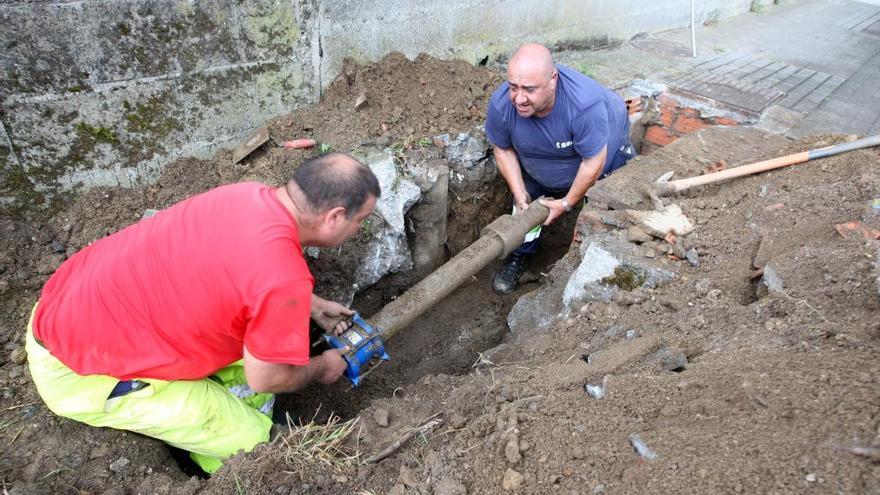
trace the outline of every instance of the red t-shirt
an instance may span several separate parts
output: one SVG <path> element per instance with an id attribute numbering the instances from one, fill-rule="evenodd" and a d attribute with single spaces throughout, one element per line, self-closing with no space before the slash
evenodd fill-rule
<path id="1" fill-rule="evenodd" d="M 304 259 L 295 220 L 277 197 L 274 188 L 258 183 L 240 183 L 217 188 L 188 199 L 90 245 L 72 256 L 54 273 L 43 289 L 34 322 L 34 333 L 54 356 L 80 375 L 101 374 L 123 379 L 152 378 L 171 380 L 203 378 L 243 357 L 243 344 L 260 361 L 304 365 L 309 362 L 308 331 L 313 278 Z"/>

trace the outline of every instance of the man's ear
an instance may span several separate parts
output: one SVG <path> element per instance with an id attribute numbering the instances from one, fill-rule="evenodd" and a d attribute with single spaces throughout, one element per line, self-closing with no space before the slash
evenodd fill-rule
<path id="1" fill-rule="evenodd" d="M 325 225 L 329 228 L 334 229 L 343 222 L 346 218 L 346 210 L 343 206 L 338 206 L 326 211 L 323 217 Z"/>

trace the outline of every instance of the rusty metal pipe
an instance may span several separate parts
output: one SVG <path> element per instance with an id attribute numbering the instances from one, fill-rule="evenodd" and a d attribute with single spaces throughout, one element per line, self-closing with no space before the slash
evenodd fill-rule
<path id="1" fill-rule="evenodd" d="M 549 213 L 547 208 L 535 201 L 525 210 L 513 215 L 503 215 L 483 229 L 480 238 L 431 274 L 389 304 L 368 320 L 373 327 L 381 330 L 384 340 L 388 339 L 404 328 L 494 260 L 508 255 L 521 245 L 528 232 L 545 221 Z"/>

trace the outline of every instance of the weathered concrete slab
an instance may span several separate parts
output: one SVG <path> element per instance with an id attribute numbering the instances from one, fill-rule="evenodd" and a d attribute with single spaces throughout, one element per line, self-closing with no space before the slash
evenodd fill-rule
<path id="1" fill-rule="evenodd" d="M 619 291 L 630 291 L 640 288 L 656 287 L 672 280 L 675 274 L 660 266 L 660 261 L 647 259 L 639 253 L 635 245 L 623 239 L 615 232 L 605 232 L 593 236 L 576 250 L 571 251 L 555 265 L 549 276 L 549 282 L 538 289 L 519 298 L 506 319 L 510 328 L 514 334 L 530 331 L 542 331 L 559 320 L 566 317 L 586 302 L 595 301 L 610 302 Z"/>

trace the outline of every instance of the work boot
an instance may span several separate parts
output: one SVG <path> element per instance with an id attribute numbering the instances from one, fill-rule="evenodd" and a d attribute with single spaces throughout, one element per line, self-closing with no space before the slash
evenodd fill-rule
<path id="1" fill-rule="evenodd" d="M 529 261 L 529 256 L 513 253 L 504 260 L 502 266 L 495 275 L 493 281 L 493 288 L 496 293 L 501 294 L 508 294 L 516 288 L 519 278 L 526 269 Z"/>

